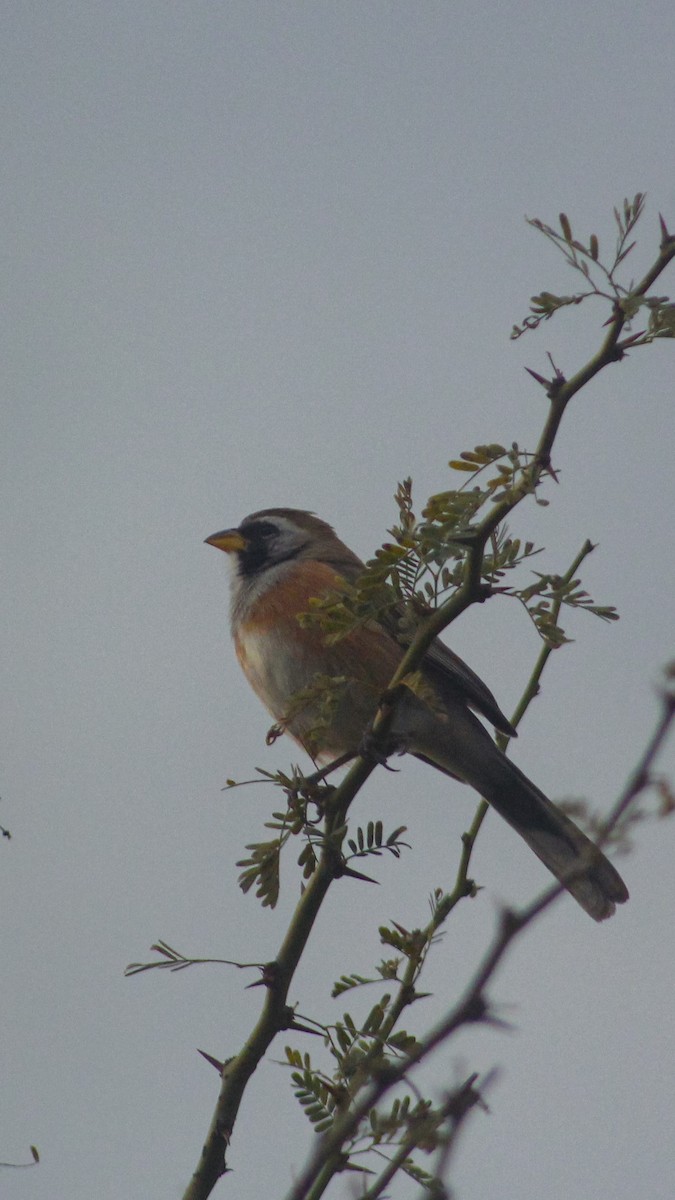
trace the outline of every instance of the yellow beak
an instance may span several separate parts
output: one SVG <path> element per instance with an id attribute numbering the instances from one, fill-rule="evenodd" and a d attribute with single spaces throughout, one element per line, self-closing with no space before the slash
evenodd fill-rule
<path id="1" fill-rule="evenodd" d="M 210 536 L 205 539 L 205 543 L 213 546 L 227 553 L 231 553 L 241 551 L 245 549 L 247 545 L 246 539 L 235 529 L 231 529 L 221 531 Z"/>

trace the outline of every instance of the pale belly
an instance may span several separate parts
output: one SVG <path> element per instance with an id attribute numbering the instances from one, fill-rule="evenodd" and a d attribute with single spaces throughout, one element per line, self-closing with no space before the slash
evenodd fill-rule
<path id="1" fill-rule="evenodd" d="M 249 631 L 236 642 L 238 659 L 251 685 L 276 721 L 315 757 L 327 759 L 357 749 L 376 710 L 379 698 L 390 679 L 389 673 L 374 680 L 370 678 L 361 661 L 356 660 L 344 642 L 332 647 L 318 647 L 314 638 L 285 639 L 272 631 Z M 293 645 L 294 653 L 287 652 L 289 644 Z"/>

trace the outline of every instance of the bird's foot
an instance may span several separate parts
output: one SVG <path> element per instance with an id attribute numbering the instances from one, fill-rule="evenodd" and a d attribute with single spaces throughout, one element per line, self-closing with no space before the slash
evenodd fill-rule
<path id="1" fill-rule="evenodd" d="M 364 735 L 359 746 L 359 755 L 367 761 L 372 762 L 383 767 L 388 770 L 393 771 L 397 769 L 388 765 L 388 759 L 394 755 L 404 755 L 408 749 L 407 740 L 399 734 L 395 736 L 390 734 L 383 736 L 368 729 Z"/>

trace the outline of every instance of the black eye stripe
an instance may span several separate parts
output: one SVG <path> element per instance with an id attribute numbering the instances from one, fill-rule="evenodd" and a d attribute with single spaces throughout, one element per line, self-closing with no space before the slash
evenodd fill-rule
<path id="1" fill-rule="evenodd" d="M 273 522 L 264 520 L 241 524 L 239 531 L 246 540 L 246 547 L 237 554 L 239 575 L 252 576 L 272 565 L 278 565 L 296 558 L 306 547 L 308 540 L 302 538 L 300 531 L 286 530 Z M 284 533 L 288 541 L 287 545 L 284 540 Z"/>
<path id="2" fill-rule="evenodd" d="M 241 531 L 244 536 L 252 540 L 260 538 L 268 538 L 278 534 L 279 530 L 277 526 L 270 522 L 262 521 L 256 521 L 249 525 L 245 525 L 241 527 Z"/>

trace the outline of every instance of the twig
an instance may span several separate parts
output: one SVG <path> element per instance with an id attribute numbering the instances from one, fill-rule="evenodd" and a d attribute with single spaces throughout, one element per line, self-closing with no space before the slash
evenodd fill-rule
<path id="1" fill-rule="evenodd" d="M 206 1200 L 226 1168 L 225 1155 L 246 1085 L 277 1033 L 289 1026 L 293 1012 L 286 1007 L 289 988 L 325 896 L 337 875 L 346 818 L 351 803 L 374 769 L 376 762 L 359 756 L 326 805 L 326 834 L 320 860 L 297 906 L 279 953 L 266 979 L 266 996 L 262 1012 L 246 1044 L 223 1068 L 220 1094 L 197 1168 L 185 1192 L 182 1200 Z M 550 470 L 551 451 L 568 403 L 599 371 L 625 354 L 618 341 L 627 319 L 621 307 L 616 305 L 605 340 L 597 354 L 568 381 L 557 371 L 546 389 L 551 403 L 533 461 L 521 474 L 520 480 L 506 497 L 496 503 L 475 530 L 467 555 L 463 585 L 419 627 L 390 684 L 393 691 L 417 668 L 435 637 L 469 606 L 487 598 L 481 578 L 485 547 L 494 530 L 524 498 L 533 492 L 545 472 Z M 493 943 L 467 992 L 445 1022 L 427 1037 L 406 1061 L 375 1081 L 350 1112 L 337 1118 L 334 1126 L 323 1138 L 288 1200 L 306 1200 L 315 1174 L 331 1158 L 333 1174 L 340 1163 L 342 1144 L 381 1096 L 411 1068 L 460 1025 L 487 1016 L 481 994 L 511 942 L 563 889 L 557 886 L 520 914 L 505 913 Z M 643 296 L 675 255 L 675 240 L 665 233 L 659 256 L 632 295 Z M 466 873 L 472 845 L 485 812 L 480 806 L 465 842 L 453 902 L 467 885 Z M 374 736 L 387 734 L 393 713 L 392 704 L 382 704 L 373 724 Z"/>
<path id="2" fill-rule="evenodd" d="M 494 976 L 512 942 L 562 894 L 565 885 L 558 883 L 549 888 L 530 904 L 517 911 L 506 909 L 502 911 L 492 943 L 459 1001 L 427 1036 L 421 1040 L 404 1061 L 393 1064 L 375 1080 L 351 1109 L 337 1117 L 333 1126 L 322 1136 L 286 1200 L 309 1200 L 315 1176 L 347 1140 L 353 1136 L 372 1108 L 418 1064 L 462 1026 L 483 1020 L 490 1014 L 485 989 Z M 635 770 L 613 808 L 605 829 L 605 838 L 648 783 L 650 769 L 675 717 L 675 694 L 669 693 L 663 697 L 663 710 L 656 728 Z"/>

